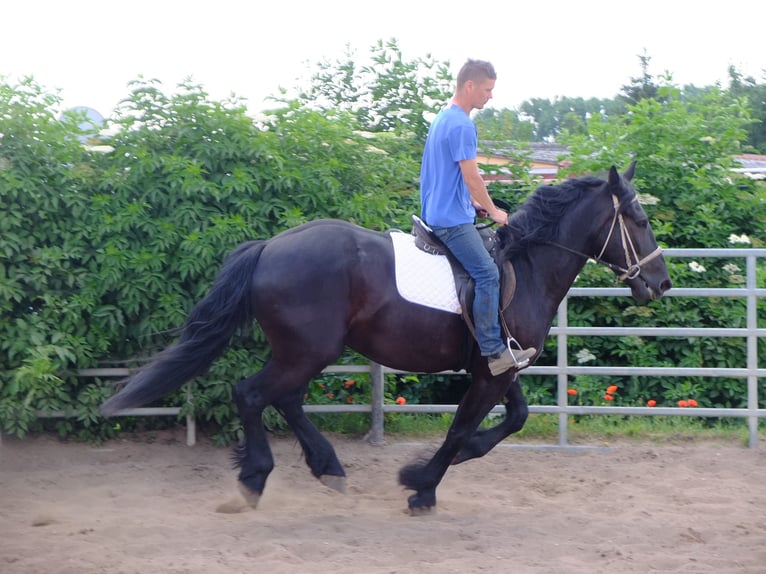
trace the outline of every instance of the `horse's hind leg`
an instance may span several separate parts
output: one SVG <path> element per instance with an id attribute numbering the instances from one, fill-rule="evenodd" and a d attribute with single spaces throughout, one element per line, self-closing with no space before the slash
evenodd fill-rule
<path id="1" fill-rule="evenodd" d="M 325 483 L 337 489 L 342 489 L 342 479 L 345 475 L 332 447 L 306 417 L 301 406 L 302 392 L 311 376 L 321 368 L 297 368 L 293 365 L 287 366 L 272 359 L 256 374 L 240 381 L 234 386 L 234 394 L 240 418 L 243 426 L 244 442 L 236 451 L 236 458 L 239 468 L 240 489 L 250 507 L 256 508 L 264 489 L 266 481 L 274 466 L 274 461 L 263 422 L 262 413 L 267 406 L 273 404 L 295 431 L 306 454 L 309 465 L 316 476 Z M 228 504 L 218 508 L 224 512 L 240 511 L 237 509 L 230 509 Z"/>
<path id="2" fill-rule="evenodd" d="M 234 395 L 240 419 L 243 426 L 244 441 L 235 452 L 235 461 L 240 470 L 239 475 L 240 489 L 248 505 L 254 509 L 257 505 L 265 487 L 266 481 L 274 466 L 274 462 L 262 416 L 264 409 L 281 396 L 303 386 L 305 381 L 300 379 L 298 374 L 277 366 L 273 361 L 269 361 L 261 371 L 238 382 L 234 387 Z M 230 508 L 230 503 L 218 509 L 223 512 L 233 512 L 239 510 Z"/>
<path id="3" fill-rule="evenodd" d="M 302 407 L 303 399 L 303 387 L 275 401 L 273 405 L 284 418 L 295 434 L 302 447 L 306 462 L 314 476 L 327 486 L 341 492 L 345 492 L 346 483 L 344 470 L 333 447 L 308 418 Z"/>
<path id="4" fill-rule="evenodd" d="M 269 403 L 257 391 L 259 383 L 269 376 L 269 364 L 262 371 L 240 381 L 234 386 L 234 395 L 240 419 L 243 426 L 244 442 L 235 449 L 235 464 L 240 468 L 239 477 L 240 490 L 249 508 L 256 508 L 264 489 L 267 477 L 273 469 L 274 462 L 262 418 L 263 411 Z M 217 510 L 224 513 L 240 512 L 247 509 L 237 500 L 220 505 Z"/>
<path id="5" fill-rule="evenodd" d="M 510 435 L 522 429 L 528 416 L 528 405 L 520 385 L 518 373 L 514 373 L 513 378 L 503 400 L 507 414 L 501 423 L 488 429 L 480 429 L 475 432 L 460 451 L 452 463 L 458 464 L 467 460 L 484 456 L 496 445 Z"/>

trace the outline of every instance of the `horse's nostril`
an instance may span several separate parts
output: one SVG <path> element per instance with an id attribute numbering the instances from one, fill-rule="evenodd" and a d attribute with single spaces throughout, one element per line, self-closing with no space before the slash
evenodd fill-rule
<path id="1" fill-rule="evenodd" d="M 672 281 L 669 279 L 665 279 L 667 280 L 662 281 L 660 285 L 661 292 L 664 293 L 672 288 Z"/>

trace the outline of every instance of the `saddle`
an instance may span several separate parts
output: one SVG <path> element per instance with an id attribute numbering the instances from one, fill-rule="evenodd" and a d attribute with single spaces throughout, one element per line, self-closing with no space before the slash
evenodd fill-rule
<path id="1" fill-rule="evenodd" d="M 415 245 L 424 252 L 435 255 L 443 255 L 447 257 L 454 277 L 457 294 L 462 311 L 462 315 L 472 334 L 475 338 L 475 329 L 472 318 L 472 310 L 475 293 L 475 282 L 455 257 L 449 251 L 445 244 L 436 236 L 428 225 L 416 215 L 412 215 L 413 223 L 412 234 L 415 238 Z M 499 266 L 500 274 L 500 312 L 504 311 L 512 301 L 516 286 L 516 277 L 511 261 L 506 261 Z M 496 232 L 488 226 L 476 226 L 484 241 L 485 248 L 494 257 L 496 242 Z"/>

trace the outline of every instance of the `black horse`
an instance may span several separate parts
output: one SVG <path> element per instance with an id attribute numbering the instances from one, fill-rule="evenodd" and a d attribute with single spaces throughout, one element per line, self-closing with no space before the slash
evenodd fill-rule
<path id="1" fill-rule="evenodd" d="M 240 490 L 251 507 L 256 507 L 274 463 L 262 419 L 263 410 L 271 404 L 283 416 L 299 440 L 312 474 L 333 489 L 344 490 L 346 474 L 331 444 L 308 419 L 302 406 L 308 382 L 341 355 L 346 345 L 382 365 L 415 373 L 466 369 L 473 376 L 444 442 L 430 459 L 416 462 L 400 470 L 400 484 L 415 491 L 408 499 L 411 512 L 425 511 L 436 505 L 436 489 L 449 465 L 487 454 L 501 439 L 521 429 L 529 412 L 515 371 L 493 377 L 460 315 L 408 302 L 397 291 L 394 274 L 394 253 L 390 235 L 336 220 L 317 220 L 284 232 L 270 239 L 246 242 L 231 252 L 208 295 L 191 312 L 176 343 L 158 355 L 148 366 L 127 380 L 126 386 L 101 406 L 106 416 L 156 400 L 203 372 L 223 353 L 235 331 L 257 320 L 271 345 L 271 356 L 261 371 L 236 383 L 234 394 L 244 430 L 244 441 L 238 452 Z M 672 284 L 647 218 L 630 183 L 636 166 L 634 161 L 623 176 L 612 166 L 607 180 L 588 176 L 538 188 L 497 232 L 496 261 L 512 261 L 517 283 L 515 296 L 502 316 L 521 346 L 541 349 L 560 303 L 589 257 L 607 265 L 630 287 L 636 301 L 659 299 Z M 506 418 L 494 428 L 477 430 L 484 417 L 501 399 L 506 407 Z"/>

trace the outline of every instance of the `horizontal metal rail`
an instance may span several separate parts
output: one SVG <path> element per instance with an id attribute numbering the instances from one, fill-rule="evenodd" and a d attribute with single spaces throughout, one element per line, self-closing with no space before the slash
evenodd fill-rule
<path id="1" fill-rule="evenodd" d="M 757 301 L 766 297 L 766 289 L 756 287 L 756 260 L 766 258 L 766 249 L 666 249 L 665 257 L 746 259 L 746 286 L 734 288 L 673 288 L 665 296 L 700 298 L 712 297 L 727 298 L 745 298 L 747 302 L 747 326 L 742 328 L 628 327 L 568 327 L 567 303 L 570 297 L 622 297 L 631 295 L 629 289 L 621 287 L 610 288 L 572 287 L 559 307 L 556 326 L 551 328 L 550 335 L 557 338 L 557 361 L 555 365 L 535 365 L 524 371 L 525 376 L 554 375 L 558 377 L 556 405 L 530 405 L 530 413 L 559 415 L 559 445 L 567 445 L 567 417 L 573 415 L 609 415 L 735 417 L 748 419 L 749 447 L 758 446 L 758 420 L 766 416 L 766 409 L 758 408 L 758 378 L 766 378 L 766 368 L 758 368 L 757 340 L 766 337 L 766 329 L 757 326 Z M 569 375 L 673 377 L 742 378 L 747 380 L 747 408 L 698 408 L 581 406 L 568 404 L 567 384 Z M 747 339 L 747 364 L 739 368 L 595 366 L 574 366 L 567 364 L 567 343 L 570 336 L 583 337 L 603 336 L 674 337 L 736 337 Z M 421 404 L 399 405 L 384 404 L 383 395 L 385 375 L 409 373 L 371 363 L 364 365 L 332 365 L 322 371 L 328 374 L 361 373 L 370 374 L 372 382 L 372 404 L 306 405 L 305 410 L 311 413 L 371 413 L 370 442 L 383 443 L 383 413 L 454 413 L 458 405 L 427 405 Z M 118 414 L 127 416 L 177 416 L 182 412 L 180 407 L 128 409 Z M 83 377 L 126 377 L 133 371 L 125 368 L 79 369 L 76 374 Z M 193 416 L 187 414 L 187 444 L 196 442 Z M 67 413 L 39 413 L 43 416 L 62 417 Z M 491 412 L 497 414 L 505 413 L 504 407 L 498 405 Z M 446 370 L 444 374 L 465 374 Z"/>

